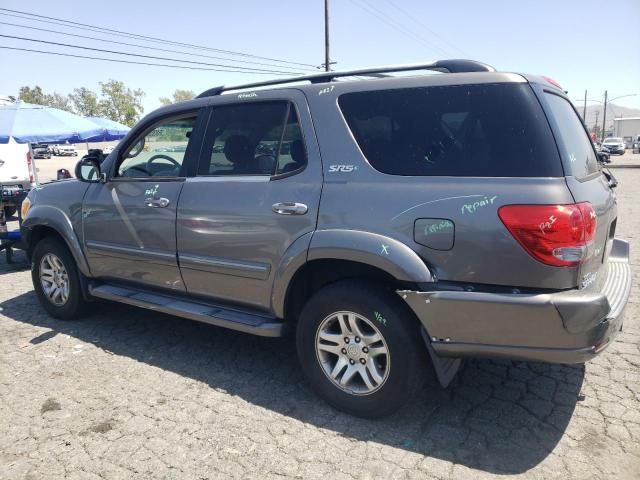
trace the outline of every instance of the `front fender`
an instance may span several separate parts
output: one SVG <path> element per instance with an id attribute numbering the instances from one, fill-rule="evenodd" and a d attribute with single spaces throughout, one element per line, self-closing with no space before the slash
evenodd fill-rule
<path id="1" fill-rule="evenodd" d="M 80 271 L 86 276 L 90 276 L 90 270 L 82 249 L 81 243 L 70 219 L 65 212 L 58 208 L 50 205 L 33 205 L 29 211 L 26 218 L 22 222 L 21 229 L 24 241 L 30 251 L 33 249 L 32 240 L 32 234 L 37 227 L 46 227 L 55 231 L 60 235 L 67 245 Z"/>

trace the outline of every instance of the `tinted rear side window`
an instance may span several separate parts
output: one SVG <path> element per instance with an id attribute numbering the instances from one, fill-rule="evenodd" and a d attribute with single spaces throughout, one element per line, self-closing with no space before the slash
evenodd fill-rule
<path id="1" fill-rule="evenodd" d="M 598 170 L 597 160 L 592 143 L 580 119 L 571 104 L 565 99 L 557 95 L 550 93 L 546 93 L 545 95 L 549 105 L 550 112 L 559 128 L 559 143 L 563 159 L 566 174 L 578 177 L 582 177 L 590 175 Z"/>
<path id="2" fill-rule="evenodd" d="M 516 83 L 429 87 L 349 93 L 340 96 L 339 105 L 352 133 L 366 158 L 374 168 L 384 173 L 398 175 L 503 177 L 507 176 L 530 177 L 563 176 L 562 168 L 550 128 L 538 101 L 529 85 Z"/>

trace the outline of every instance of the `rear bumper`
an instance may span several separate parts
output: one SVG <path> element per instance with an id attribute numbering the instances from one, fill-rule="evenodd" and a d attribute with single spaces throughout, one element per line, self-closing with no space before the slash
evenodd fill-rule
<path id="1" fill-rule="evenodd" d="M 548 293 L 527 294 L 513 293 L 491 293 L 475 291 L 398 291 L 420 320 L 428 334 L 434 351 L 440 356 L 455 357 L 497 357 L 521 360 L 560 363 L 582 363 L 592 358 L 610 344 L 621 329 L 626 305 L 630 294 L 632 279 L 629 263 L 629 244 L 622 240 L 614 239 L 610 257 L 603 271 L 607 275 L 599 290 L 578 289 Z"/>

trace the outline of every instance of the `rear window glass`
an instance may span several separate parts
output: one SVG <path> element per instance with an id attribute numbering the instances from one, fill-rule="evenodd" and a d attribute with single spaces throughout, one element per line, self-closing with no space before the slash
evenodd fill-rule
<path id="1" fill-rule="evenodd" d="M 565 99 L 557 95 L 550 93 L 545 93 L 551 113 L 558 126 L 559 144 L 566 174 L 571 176 L 582 177 L 586 176 L 598 171 L 597 160 L 591 140 L 586 132 L 578 115 L 570 103 Z"/>
<path id="2" fill-rule="evenodd" d="M 548 123 L 538 102 L 529 86 L 525 84 L 483 84 L 479 85 L 445 86 L 348 93 L 340 96 L 339 105 L 358 145 L 371 165 L 383 173 L 398 175 L 503 177 L 508 176 L 533 177 L 563 176 L 562 168 Z"/>

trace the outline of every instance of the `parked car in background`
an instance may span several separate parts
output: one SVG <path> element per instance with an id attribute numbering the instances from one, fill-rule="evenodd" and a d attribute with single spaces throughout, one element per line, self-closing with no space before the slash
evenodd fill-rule
<path id="1" fill-rule="evenodd" d="M 58 156 L 77 156 L 77 151 L 74 145 L 68 144 L 60 144 L 58 145 L 52 145 L 52 151 L 53 155 Z"/>
<path id="2" fill-rule="evenodd" d="M 499 72 L 484 64 L 466 60 L 447 60 L 426 64 L 319 73 L 301 78 L 210 89 L 192 100 L 163 107 L 142 119 L 103 162 L 89 154 L 77 163 L 74 180 L 54 182 L 30 191 L 22 227 L 35 291 L 43 309 L 61 320 L 77 319 L 86 310 L 105 310 L 103 305 L 86 303 L 93 298 L 106 299 L 257 335 L 285 338 L 296 347 L 300 364 L 311 386 L 334 407 L 359 416 L 376 417 L 394 412 L 422 383 L 427 355 L 442 386 L 451 383 L 465 356 L 575 364 L 590 360 L 612 343 L 620 330 L 632 282 L 628 242 L 617 238 L 616 180 L 607 169 L 601 169 L 584 124 L 562 88 L 547 77 Z M 395 73 L 419 70 L 451 73 L 402 76 Z M 253 341 L 243 354 L 250 357 L 261 344 Z"/>
<path id="3" fill-rule="evenodd" d="M 109 154 L 113 151 L 115 147 L 112 145 L 108 145 L 103 148 L 102 147 L 102 151 L 105 156 Z"/>
<path id="4" fill-rule="evenodd" d="M 35 159 L 50 159 L 52 155 L 51 149 L 49 145 L 40 143 L 38 144 L 35 143 L 30 145 Z"/>
<path id="5" fill-rule="evenodd" d="M 626 147 L 624 142 L 622 138 L 618 137 L 609 137 L 604 140 L 602 144 L 602 148 L 606 153 L 613 154 L 619 154 L 621 155 L 625 153 L 625 149 Z"/>
<path id="6" fill-rule="evenodd" d="M 634 139 L 632 152 L 635 153 L 640 153 L 640 135 L 637 135 Z"/>

